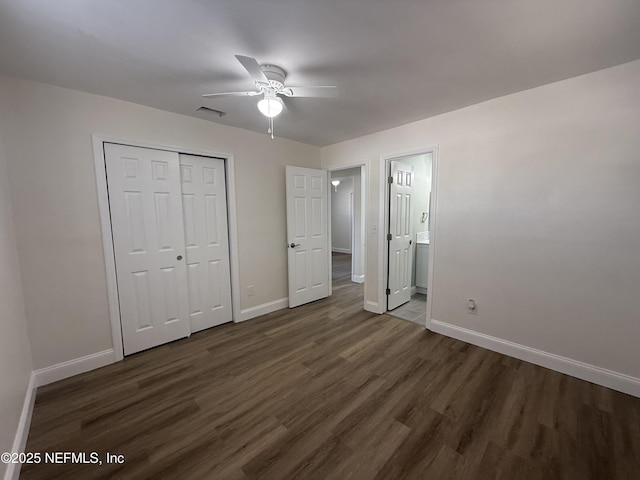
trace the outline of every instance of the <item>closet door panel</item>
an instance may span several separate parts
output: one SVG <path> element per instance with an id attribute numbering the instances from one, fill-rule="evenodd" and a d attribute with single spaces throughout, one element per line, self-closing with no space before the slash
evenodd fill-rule
<path id="1" fill-rule="evenodd" d="M 186 255 L 190 276 L 190 288 L 198 288 L 197 294 L 193 292 L 192 298 L 197 298 L 198 305 L 191 305 L 190 318 L 192 332 L 198 331 L 228 322 L 232 320 L 230 271 L 225 174 L 224 160 L 220 159 L 182 154 L 180 158 L 180 166 L 182 186 L 184 228 L 186 236 Z"/>
<path id="2" fill-rule="evenodd" d="M 127 355 L 190 335 L 188 295 L 186 278 L 185 247 L 179 163 L 178 153 L 114 144 L 104 143 L 109 198 L 124 351 Z"/>

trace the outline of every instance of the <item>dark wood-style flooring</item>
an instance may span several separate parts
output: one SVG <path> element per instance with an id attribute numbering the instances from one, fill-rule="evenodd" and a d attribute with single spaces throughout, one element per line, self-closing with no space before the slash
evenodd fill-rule
<path id="1" fill-rule="evenodd" d="M 519 480 L 538 479 L 595 480 L 640 478 L 640 399 L 626 395 L 424 330 L 419 326 L 390 316 L 370 314 L 362 310 L 362 285 L 354 284 L 344 277 L 334 282 L 333 297 L 294 309 L 286 309 L 240 324 L 229 324 L 129 357 L 119 363 L 38 389 L 27 448 L 29 452 L 73 451 L 124 454 L 125 464 L 53 464 L 24 465 L 21 479 L 272 479 L 401 480 L 490 479 Z"/>

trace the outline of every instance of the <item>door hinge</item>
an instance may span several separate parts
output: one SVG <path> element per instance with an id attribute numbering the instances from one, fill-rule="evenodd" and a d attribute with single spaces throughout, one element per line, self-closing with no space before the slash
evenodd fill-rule
<path id="1" fill-rule="evenodd" d="M 391 293 L 391 291 L 388 287 L 386 290 L 386 295 L 390 295 Z"/>
<path id="2" fill-rule="evenodd" d="M 388 183 L 391 184 L 393 183 L 393 176 L 389 176 L 388 179 Z"/>
<path id="3" fill-rule="evenodd" d="M 387 240 L 390 241 L 392 240 L 392 235 L 393 234 L 389 233 L 387 235 Z"/>

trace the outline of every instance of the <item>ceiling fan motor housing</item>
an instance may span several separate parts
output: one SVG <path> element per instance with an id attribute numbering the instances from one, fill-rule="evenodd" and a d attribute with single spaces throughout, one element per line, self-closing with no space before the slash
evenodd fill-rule
<path id="1" fill-rule="evenodd" d="M 261 68 L 265 74 L 265 75 L 270 81 L 274 81 L 281 84 L 284 84 L 286 77 L 286 73 L 283 69 L 279 67 L 274 65 L 265 64 L 260 66 Z"/>
<path id="2" fill-rule="evenodd" d="M 269 80 L 272 88 L 274 89 L 276 93 L 281 93 L 284 88 L 284 84 L 286 77 L 286 72 L 281 68 L 277 66 L 265 64 L 266 65 L 260 65 L 260 67 L 263 71 L 265 75 Z"/>

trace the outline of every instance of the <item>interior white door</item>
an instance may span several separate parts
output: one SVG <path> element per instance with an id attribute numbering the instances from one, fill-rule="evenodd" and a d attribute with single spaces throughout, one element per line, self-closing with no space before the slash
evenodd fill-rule
<path id="1" fill-rule="evenodd" d="M 397 161 L 391 161 L 389 208 L 388 250 L 389 254 L 388 265 L 387 309 L 391 310 L 411 300 L 411 265 L 413 257 L 413 244 L 411 230 L 412 209 L 413 167 Z"/>
<path id="2" fill-rule="evenodd" d="M 230 270 L 225 176 L 224 160 L 213 158 L 180 154 L 180 166 L 182 186 L 182 200 L 184 223 L 191 331 L 195 332 L 228 322 L 232 320 Z"/>
<path id="3" fill-rule="evenodd" d="M 286 166 L 287 239 L 288 261 L 289 307 L 294 307 L 329 296 L 329 260 L 328 215 L 328 175 L 327 171 L 298 167 Z"/>
<path id="4" fill-rule="evenodd" d="M 104 145 L 117 278 L 124 351 L 127 355 L 190 335 L 184 243 L 182 216 L 179 160 L 178 153 L 106 143 Z"/>

